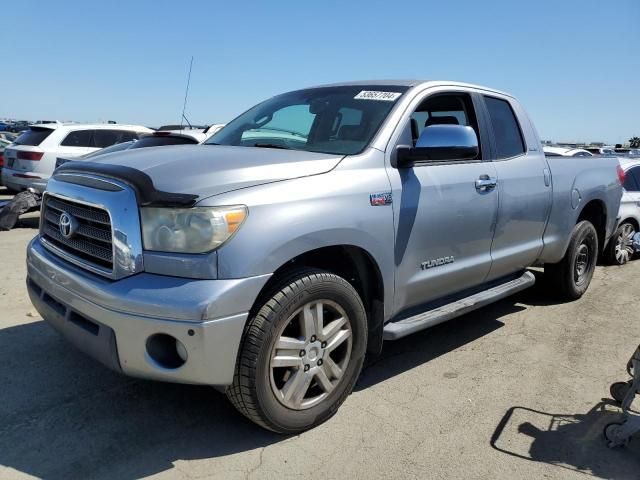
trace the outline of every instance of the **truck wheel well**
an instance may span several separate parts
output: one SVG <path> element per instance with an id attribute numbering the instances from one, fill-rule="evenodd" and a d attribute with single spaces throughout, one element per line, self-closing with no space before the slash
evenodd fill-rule
<path id="1" fill-rule="evenodd" d="M 348 245 L 335 246 L 324 247 L 306 252 L 292 259 L 277 269 L 267 283 L 262 289 L 251 311 L 251 316 L 255 314 L 273 293 L 274 289 L 278 287 L 281 280 L 292 271 L 301 267 L 310 267 L 325 270 L 340 276 L 352 284 L 360 296 L 366 309 L 369 327 L 368 352 L 378 354 L 382 344 L 383 307 L 384 303 L 384 288 L 382 276 L 378 265 L 367 251 L 359 247 Z"/>
<path id="2" fill-rule="evenodd" d="M 606 226 L 606 209 L 603 203 L 598 200 L 592 200 L 585 205 L 578 218 L 576 223 L 586 220 L 592 223 L 595 228 L 598 235 L 599 253 L 603 251 L 605 246 Z"/>

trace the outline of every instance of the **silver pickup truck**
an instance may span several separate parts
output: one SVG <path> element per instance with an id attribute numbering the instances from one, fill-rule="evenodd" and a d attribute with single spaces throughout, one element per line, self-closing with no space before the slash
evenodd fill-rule
<path id="1" fill-rule="evenodd" d="M 67 162 L 55 172 L 43 197 L 40 232 L 28 247 L 28 292 L 43 318 L 77 347 L 113 369 L 132 376 L 174 382 L 214 385 L 223 389 L 240 412 L 266 429 L 286 433 L 301 432 L 328 419 L 351 392 L 367 354 L 378 354 L 384 340 L 396 340 L 529 287 L 536 279 L 527 267 L 544 266 L 546 279 L 560 299 L 577 299 L 587 290 L 598 258 L 616 226 L 622 175 L 616 158 L 546 158 L 531 121 L 514 97 L 491 89 L 452 82 L 390 81 L 340 84 L 305 89 L 273 97 L 240 115 L 203 145 L 150 148 L 105 155 L 92 162 Z"/>

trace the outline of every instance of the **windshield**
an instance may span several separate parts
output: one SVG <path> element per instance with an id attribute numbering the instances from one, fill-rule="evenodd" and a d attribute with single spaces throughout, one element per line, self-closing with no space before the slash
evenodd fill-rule
<path id="1" fill-rule="evenodd" d="M 232 121 L 208 140 L 205 144 L 236 146 L 293 149 L 332 154 L 357 154 L 365 149 L 401 95 L 409 89 L 405 86 L 360 86 L 325 87 L 295 91 L 274 97 L 252 108 Z"/>

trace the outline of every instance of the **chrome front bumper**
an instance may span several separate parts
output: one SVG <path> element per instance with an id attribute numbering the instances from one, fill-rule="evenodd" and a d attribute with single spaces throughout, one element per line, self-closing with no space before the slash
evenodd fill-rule
<path id="1" fill-rule="evenodd" d="M 43 318 L 78 348 L 111 368 L 132 376 L 172 382 L 217 385 L 229 385 L 232 381 L 238 349 L 250 308 L 270 275 L 230 280 L 197 280 L 142 273 L 116 281 L 107 280 L 61 260 L 45 249 L 36 236 L 27 248 L 27 286 L 32 302 Z M 146 350 L 150 336 L 164 334 L 176 338 L 184 345 L 187 356 L 186 362 L 178 368 L 166 368 L 154 360 Z"/>

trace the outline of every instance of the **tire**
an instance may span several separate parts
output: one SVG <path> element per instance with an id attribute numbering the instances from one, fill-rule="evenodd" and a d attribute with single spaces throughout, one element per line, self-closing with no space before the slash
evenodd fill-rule
<path id="1" fill-rule="evenodd" d="M 351 392 L 360 373 L 366 351 L 367 335 L 367 319 L 363 304 L 357 292 L 346 280 L 334 274 L 315 269 L 301 269 L 287 276 L 274 288 L 270 296 L 248 323 L 241 343 L 232 384 L 226 391 L 227 396 L 236 409 L 253 422 L 272 431 L 285 434 L 296 434 L 314 427 L 330 418 Z M 320 322 L 324 328 L 315 328 L 316 322 Z"/>
<path id="2" fill-rule="evenodd" d="M 636 232 L 636 228 L 632 223 L 624 222 L 616 230 L 614 234 L 611 238 L 604 252 L 604 258 L 607 263 L 613 265 L 624 265 L 631 259 L 634 254 L 633 241 L 632 239 Z"/>
<path id="3" fill-rule="evenodd" d="M 610 392 L 611 398 L 615 400 L 618 404 L 622 404 L 623 401 L 632 386 L 632 380 L 627 382 L 617 382 L 613 383 L 610 387 Z"/>
<path id="4" fill-rule="evenodd" d="M 579 299 L 587 290 L 594 273 L 598 255 L 598 237 L 594 226 L 588 221 L 581 221 L 573 228 L 567 250 L 562 260 L 555 264 L 545 264 L 545 277 L 553 290 L 553 294 L 562 300 L 570 301 Z"/>

